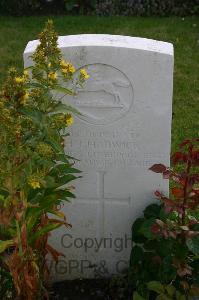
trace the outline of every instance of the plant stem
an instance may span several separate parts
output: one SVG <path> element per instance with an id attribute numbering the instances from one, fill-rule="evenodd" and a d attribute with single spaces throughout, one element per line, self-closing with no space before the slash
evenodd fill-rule
<path id="1" fill-rule="evenodd" d="M 190 160 L 192 153 L 192 148 L 194 147 L 190 146 L 188 152 L 189 152 L 186 170 L 186 176 L 184 188 L 184 193 L 183 206 L 182 221 L 182 225 L 185 225 L 186 210 L 187 196 L 187 191 L 189 179 L 189 175 L 191 167 L 191 158 Z"/>
<path id="2" fill-rule="evenodd" d="M 21 237 L 19 223 L 16 219 L 16 226 L 17 230 L 18 242 L 19 252 L 19 254 L 22 258 L 23 253 L 22 246 Z"/>

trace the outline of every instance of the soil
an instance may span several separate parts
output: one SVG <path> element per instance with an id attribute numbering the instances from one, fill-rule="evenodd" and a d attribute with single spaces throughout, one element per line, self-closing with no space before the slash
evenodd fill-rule
<path id="1" fill-rule="evenodd" d="M 99 300 L 128 300 L 130 299 L 128 291 L 126 278 L 118 278 L 104 279 L 81 279 L 69 281 L 58 282 L 53 285 L 51 294 L 50 299 L 53 300 L 94 300 L 92 299 Z"/>

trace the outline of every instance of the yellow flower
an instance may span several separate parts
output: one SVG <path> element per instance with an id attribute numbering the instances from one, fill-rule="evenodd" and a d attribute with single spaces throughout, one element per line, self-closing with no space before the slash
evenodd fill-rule
<path id="1" fill-rule="evenodd" d="M 22 127 L 21 126 L 19 123 L 16 127 L 15 132 L 16 134 L 20 134 L 21 132 Z"/>
<path id="2" fill-rule="evenodd" d="M 86 69 L 81 69 L 80 72 L 80 74 L 83 79 L 87 79 L 91 77 L 90 76 L 87 72 Z"/>
<path id="3" fill-rule="evenodd" d="M 50 61 L 48 64 L 48 68 L 50 68 L 52 65 Z"/>
<path id="4" fill-rule="evenodd" d="M 15 82 L 18 84 L 24 83 L 25 82 L 25 78 L 23 77 L 15 77 Z"/>
<path id="5" fill-rule="evenodd" d="M 72 64 L 69 64 L 68 69 L 70 73 L 75 73 L 76 69 L 75 68 Z"/>
<path id="6" fill-rule="evenodd" d="M 51 80 L 55 81 L 57 78 L 57 73 L 55 72 L 51 72 L 48 74 L 48 78 Z"/>
<path id="7" fill-rule="evenodd" d="M 41 186 L 39 181 L 37 181 L 39 180 L 33 177 L 30 177 L 28 180 L 28 184 L 34 189 L 40 188 Z"/>
<path id="8" fill-rule="evenodd" d="M 32 180 L 31 185 L 33 188 L 33 189 L 40 188 L 40 183 L 37 181 L 33 181 Z"/>
<path id="9" fill-rule="evenodd" d="M 73 124 L 74 120 L 72 115 L 70 114 L 66 114 L 65 118 L 66 124 L 67 126 L 71 126 Z"/>
<path id="10" fill-rule="evenodd" d="M 63 59 L 62 61 L 61 59 L 60 66 L 64 68 L 65 67 L 67 67 L 68 63 Z"/>
<path id="11" fill-rule="evenodd" d="M 70 73 L 74 74 L 72 73 L 75 73 L 76 69 L 75 68 L 72 64 L 65 61 L 66 60 L 61 60 L 60 65 L 62 68 L 62 72 L 65 74 Z"/>
<path id="12" fill-rule="evenodd" d="M 36 150 L 38 153 L 40 155 L 44 157 L 51 157 L 53 155 L 53 151 L 51 146 L 43 142 L 41 142 L 37 145 Z"/>
<path id="13" fill-rule="evenodd" d="M 20 102 L 23 106 L 24 105 L 27 103 L 27 99 L 29 98 L 29 93 L 27 92 L 20 98 Z"/>
<path id="14" fill-rule="evenodd" d="M 66 74 L 68 73 L 68 70 L 65 68 L 63 68 L 62 71 L 65 75 Z"/>
<path id="15" fill-rule="evenodd" d="M 23 73 L 25 78 L 28 78 L 29 77 L 29 73 L 28 70 L 24 70 L 24 72 Z"/>

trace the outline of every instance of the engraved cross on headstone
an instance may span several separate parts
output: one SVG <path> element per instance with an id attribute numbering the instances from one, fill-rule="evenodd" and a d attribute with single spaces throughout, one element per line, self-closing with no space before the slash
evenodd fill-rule
<path id="1" fill-rule="evenodd" d="M 106 173 L 106 171 L 99 170 L 95 173 L 97 173 L 97 197 L 86 197 L 88 198 L 79 197 L 74 201 L 84 203 L 88 205 L 89 200 L 90 201 L 94 202 L 99 203 L 98 216 L 98 239 L 104 238 L 108 237 L 106 235 L 104 226 L 105 222 L 105 203 L 109 202 L 115 204 L 125 203 L 130 207 L 132 208 L 133 202 L 133 194 L 129 194 L 129 197 L 123 197 L 125 198 L 119 197 L 105 197 L 104 188 L 104 177 Z M 130 208 L 129 213 L 131 210 Z"/>

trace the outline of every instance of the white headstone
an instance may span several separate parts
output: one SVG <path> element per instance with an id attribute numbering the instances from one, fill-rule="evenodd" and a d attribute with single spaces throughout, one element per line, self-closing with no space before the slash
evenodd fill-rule
<path id="1" fill-rule="evenodd" d="M 69 221 L 73 226 L 71 230 L 61 228 L 54 233 L 51 242 L 55 247 L 66 255 L 52 271 L 55 281 L 68 278 L 104 276 L 118 273 L 128 267 L 129 256 L 131 248 L 131 230 L 132 222 L 139 216 L 146 205 L 154 201 L 153 191 L 158 189 L 168 193 L 168 182 L 147 169 L 155 163 L 162 163 L 169 165 L 170 159 L 171 124 L 172 112 L 173 58 L 173 44 L 152 40 L 125 36 L 105 35 L 76 35 L 59 37 L 59 45 L 65 59 L 72 62 L 77 69 L 86 68 L 91 77 L 75 98 L 66 98 L 62 101 L 73 104 L 83 115 L 75 118 L 75 122 L 71 129 L 71 136 L 65 141 L 66 153 L 80 159 L 76 166 L 83 171 L 83 178 L 75 181 L 77 198 L 70 203 L 66 203 L 63 209 Z M 24 53 L 25 67 L 32 63 L 29 57 L 38 45 L 38 41 L 30 41 L 27 46 Z"/>

